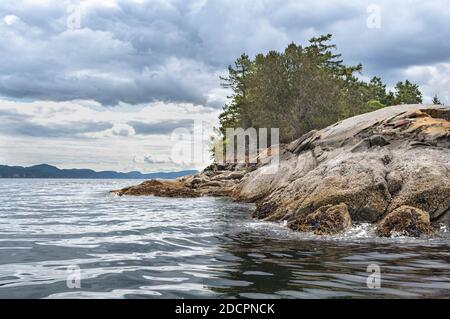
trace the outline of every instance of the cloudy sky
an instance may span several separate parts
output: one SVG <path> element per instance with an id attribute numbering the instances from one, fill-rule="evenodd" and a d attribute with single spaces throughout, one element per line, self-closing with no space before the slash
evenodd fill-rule
<path id="1" fill-rule="evenodd" d="M 124 171 L 135 170 L 146 172 L 200 167 L 209 160 L 207 155 L 197 156 L 194 163 L 181 162 L 176 157 L 177 148 L 192 129 L 194 121 L 209 126 L 216 125 L 217 117 L 228 93 L 220 87 L 219 77 L 239 54 L 245 52 L 251 55 L 273 49 L 281 50 L 291 42 L 303 44 L 313 36 L 331 33 L 347 64 L 364 64 L 363 77 L 381 76 L 391 87 L 398 80 L 410 79 L 420 85 L 426 104 L 437 93 L 445 103 L 450 104 L 450 2 L 446 0 L 357 0 L 346 3 L 342 1 L 302 0 L 283 1 L 267 0 L 97 0 L 81 1 L 26 0 L 22 1 L 0 1 L 0 164 L 25 165 L 48 163 L 64 168 L 81 167 Z M 173 130 L 178 128 L 186 133 L 173 135 Z"/>

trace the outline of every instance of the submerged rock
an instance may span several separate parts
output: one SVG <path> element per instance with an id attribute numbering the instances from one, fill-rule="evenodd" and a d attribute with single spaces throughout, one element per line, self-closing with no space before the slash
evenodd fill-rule
<path id="1" fill-rule="evenodd" d="M 420 209 L 409 206 L 401 206 L 390 213 L 377 224 L 376 231 L 377 235 L 381 237 L 390 237 L 396 235 L 419 237 L 422 235 L 428 235 L 432 233 L 433 229 L 430 223 L 430 217 L 428 213 Z"/>
<path id="2" fill-rule="evenodd" d="M 312 232 L 318 235 L 333 235 L 344 231 L 351 227 L 351 219 L 346 203 L 342 203 L 338 205 L 331 205 L 323 206 L 314 212 L 307 215 L 295 218 L 288 223 L 288 227 L 294 230 L 305 232 Z"/>
<path id="3" fill-rule="evenodd" d="M 268 149 L 259 155 L 257 164 L 214 163 L 198 175 L 158 184 L 143 184 L 115 192 L 120 195 L 147 195 L 188 197 L 207 196 L 230 196 L 239 201 L 256 203 L 255 218 L 277 221 L 288 220 L 291 228 L 304 229 L 320 232 L 329 233 L 336 231 L 326 223 L 319 227 L 313 223 L 314 219 L 329 221 L 332 226 L 335 216 L 343 216 L 336 213 L 337 207 L 342 215 L 342 203 L 346 205 L 351 221 L 377 223 L 389 212 L 406 205 L 429 213 L 430 222 L 450 222 L 450 106 L 400 105 L 385 108 L 344 120 L 321 130 L 310 132 L 290 144 Z M 279 166 L 270 163 L 273 156 L 279 156 Z M 398 214 L 409 224 L 408 213 Z M 303 215 L 303 224 L 295 219 Z M 339 225 L 345 225 L 348 218 L 344 218 Z"/>

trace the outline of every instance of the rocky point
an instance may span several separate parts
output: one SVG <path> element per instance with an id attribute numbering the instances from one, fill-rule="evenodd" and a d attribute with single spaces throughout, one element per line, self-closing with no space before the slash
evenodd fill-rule
<path id="1" fill-rule="evenodd" d="M 240 201 L 256 203 L 255 218 L 273 221 L 285 221 L 291 229 L 319 234 L 335 234 L 346 230 L 353 223 L 367 222 L 377 223 L 376 232 L 379 236 L 390 236 L 396 234 L 419 236 L 432 233 L 432 226 L 441 223 L 450 225 L 450 106 L 400 105 L 385 108 L 344 120 L 321 130 L 310 132 L 289 144 L 262 152 L 253 163 L 213 163 L 199 174 L 171 181 L 165 180 L 155 180 L 112 192 L 119 195 L 149 195 L 173 197 L 228 196 Z M 279 156 L 279 162 L 275 168 L 271 160 L 275 156 Z"/>

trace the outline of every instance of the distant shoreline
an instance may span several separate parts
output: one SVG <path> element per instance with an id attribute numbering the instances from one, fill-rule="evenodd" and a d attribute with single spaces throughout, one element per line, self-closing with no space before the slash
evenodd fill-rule
<path id="1" fill-rule="evenodd" d="M 0 179 L 133 179 L 137 180 L 150 179 L 173 179 L 198 173 L 198 170 L 187 170 L 171 172 L 159 172 L 144 174 L 138 171 L 128 172 L 104 171 L 96 171 L 89 169 L 62 169 L 46 164 L 37 165 L 28 167 L 16 166 L 0 165 Z"/>

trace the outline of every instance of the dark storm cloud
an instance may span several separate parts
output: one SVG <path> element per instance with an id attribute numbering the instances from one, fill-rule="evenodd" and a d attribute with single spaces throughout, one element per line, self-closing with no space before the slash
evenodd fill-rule
<path id="1" fill-rule="evenodd" d="M 128 122 L 127 124 L 133 127 L 137 135 L 144 135 L 169 134 L 175 130 L 179 128 L 188 129 L 192 127 L 194 122 L 193 120 L 180 120 L 176 121 L 163 121 L 155 123 L 147 123 L 135 121 Z"/>
<path id="2" fill-rule="evenodd" d="M 145 1 L 141 3 L 123 0 L 109 6 L 100 5 L 95 1 L 82 2 L 81 29 L 70 30 L 66 27 L 68 1 L 51 1 L 47 4 L 27 2 L 0 3 L 0 53 L 0 95 L 16 98 L 62 101 L 77 99 L 93 99 L 105 105 L 114 105 L 121 101 L 132 104 L 146 103 L 156 100 L 201 104 L 218 107 L 224 100 L 214 96 L 219 84 L 218 76 L 242 51 L 252 55 L 272 49 L 282 50 L 289 42 L 305 43 L 309 37 L 332 32 L 346 62 L 354 64 L 361 62 L 365 65 L 367 75 L 380 75 L 393 82 L 410 66 L 437 64 L 450 61 L 450 29 L 448 23 L 450 16 L 450 2 L 443 0 L 428 0 L 393 1 L 359 0 L 345 4 L 341 1 L 263 1 L 180 1 Z M 368 16 L 367 9 L 370 4 L 381 5 L 381 29 L 368 29 L 366 22 Z"/>

